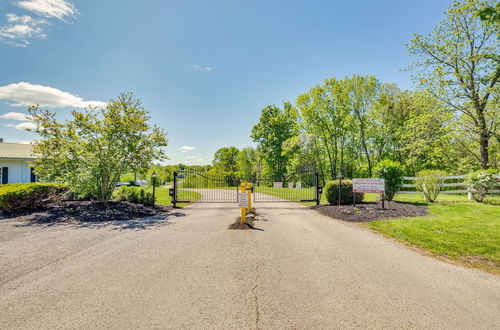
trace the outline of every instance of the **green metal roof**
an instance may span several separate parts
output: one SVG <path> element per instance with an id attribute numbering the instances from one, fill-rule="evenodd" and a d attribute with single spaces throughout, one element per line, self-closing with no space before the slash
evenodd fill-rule
<path id="1" fill-rule="evenodd" d="M 32 160 L 36 158 L 36 157 L 33 151 L 33 145 L 27 144 L 10 143 L 0 142 L 0 159 L 13 159 L 28 160 Z"/>

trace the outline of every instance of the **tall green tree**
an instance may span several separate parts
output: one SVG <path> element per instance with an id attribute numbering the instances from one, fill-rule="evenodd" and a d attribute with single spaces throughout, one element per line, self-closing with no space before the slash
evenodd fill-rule
<path id="1" fill-rule="evenodd" d="M 253 148 L 248 147 L 243 149 L 238 153 L 237 160 L 237 165 L 239 178 L 244 181 L 249 182 L 253 182 L 256 177 L 258 169 L 258 158 L 257 151 Z"/>
<path id="2" fill-rule="evenodd" d="M 297 112 L 289 102 L 285 102 L 283 110 L 273 105 L 268 106 L 263 109 L 258 123 L 252 129 L 251 136 L 254 142 L 258 143 L 262 158 L 264 161 L 269 174 L 275 177 L 279 177 L 285 174 L 287 157 L 283 155 L 283 143 L 291 137 L 297 135 L 298 131 L 297 116 Z"/>
<path id="3" fill-rule="evenodd" d="M 217 150 L 214 155 L 213 167 L 217 172 L 226 174 L 233 175 L 238 171 L 237 161 L 238 161 L 239 150 L 235 147 L 224 147 Z"/>
<path id="4" fill-rule="evenodd" d="M 35 163 L 35 173 L 46 180 L 68 183 L 70 188 L 80 194 L 94 197 L 103 202 L 107 202 L 111 197 L 115 187 L 122 175 L 131 172 L 146 172 L 153 160 L 162 160 L 165 155 L 161 148 L 167 145 L 166 133 L 161 129 L 148 123 L 149 117 L 140 100 L 134 98 L 132 93 L 123 93 L 115 100 L 110 100 L 105 108 L 99 109 L 87 109 L 83 111 L 72 110 L 73 118 L 63 123 L 57 121 L 54 113 L 41 109 L 37 106 L 32 106 L 28 110 L 36 127 L 33 131 L 42 137 L 35 145 L 35 153 L 39 155 Z"/>
<path id="5" fill-rule="evenodd" d="M 359 143 L 361 144 L 363 152 L 366 158 L 368 170 L 368 174 L 371 178 L 373 165 L 372 154 L 369 149 L 369 142 L 370 113 L 379 96 L 381 86 L 378 80 L 373 76 L 365 76 L 355 75 L 351 78 L 346 78 L 345 82 L 347 86 L 349 107 L 351 108 L 353 116 L 356 120 L 359 137 Z"/>
<path id="6" fill-rule="evenodd" d="M 500 77 L 500 53 L 499 44 L 496 35 L 496 27 L 487 20 L 481 20 L 478 13 L 486 7 L 495 7 L 496 1 L 492 0 L 461 0 L 453 3 L 446 12 L 446 16 L 430 35 L 426 36 L 416 34 L 409 47 L 409 51 L 419 59 L 412 66 L 418 69 L 415 77 L 422 86 L 429 89 L 438 98 L 452 110 L 464 116 L 474 130 L 478 140 L 480 166 L 485 169 L 489 167 L 489 154 L 490 140 L 495 134 L 496 123 L 499 119 L 498 110 L 498 103 L 492 105 L 492 101 L 499 92 L 498 81 Z"/>

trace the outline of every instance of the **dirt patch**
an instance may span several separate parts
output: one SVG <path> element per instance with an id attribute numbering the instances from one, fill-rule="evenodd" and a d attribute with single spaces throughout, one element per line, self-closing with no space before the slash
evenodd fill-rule
<path id="1" fill-rule="evenodd" d="M 241 218 L 239 217 L 236 218 L 234 223 L 230 224 L 228 227 L 229 230 L 258 230 L 263 231 L 263 229 L 255 227 L 254 224 L 258 221 L 264 220 L 256 213 L 256 211 L 255 210 L 250 213 L 247 214 L 246 221 L 245 223 L 241 223 Z"/>
<path id="2" fill-rule="evenodd" d="M 425 206 L 406 203 L 394 202 L 385 202 L 385 207 L 383 210 L 381 203 L 374 203 L 361 203 L 356 205 L 356 208 L 352 205 L 327 205 L 313 206 L 312 208 L 324 215 L 334 218 L 352 222 L 366 222 L 389 218 L 395 218 L 421 216 L 428 214 Z"/>
<path id="3" fill-rule="evenodd" d="M 9 219 L 13 219 L 19 221 L 35 223 L 55 223 L 62 222 L 66 223 L 85 222 L 125 221 L 167 213 L 171 208 L 164 206 L 148 206 L 126 202 L 112 201 L 105 203 L 94 201 L 63 201 L 58 203 L 48 204 L 44 209 L 27 212 L 10 216 L 5 216 Z"/>

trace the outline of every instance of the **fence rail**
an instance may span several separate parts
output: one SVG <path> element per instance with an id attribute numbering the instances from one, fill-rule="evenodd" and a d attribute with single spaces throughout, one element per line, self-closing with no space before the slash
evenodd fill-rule
<path id="1" fill-rule="evenodd" d="M 464 181 L 465 179 L 465 175 L 455 175 L 453 176 L 444 176 L 439 178 L 444 180 L 443 187 L 444 189 L 439 193 L 446 194 L 468 194 L 467 185 Z M 398 194 L 419 194 L 420 192 L 416 190 L 416 183 L 403 183 L 401 188 L 411 188 L 409 189 L 404 189 L 398 192 Z M 403 177 L 404 181 L 414 182 L 422 179 L 421 178 L 415 177 Z M 497 189 L 489 191 L 489 193 L 500 194 L 500 181 L 498 182 Z M 447 182 L 445 181 L 455 180 L 458 182 Z M 500 175 L 496 175 L 495 177 L 500 180 Z M 456 188 L 454 189 L 447 189 L 449 188 Z"/>

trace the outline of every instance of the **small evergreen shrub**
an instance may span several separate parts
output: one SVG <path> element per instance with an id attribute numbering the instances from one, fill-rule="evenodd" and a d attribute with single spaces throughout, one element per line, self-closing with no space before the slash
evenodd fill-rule
<path id="1" fill-rule="evenodd" d="M 438 196 L 443 186 L 444 182 L 444 178 L 443 178 L 446 174 L 445 172 L 437 170 L 424 170 L 417 173 L 417 179 L 415 183 L 417 190 L 423 194 L 424 198 L 427 202 L 434 202 Z"/>
<path id="2" fill-rule="evenodd" d="M 374 169 L 374 174 L 376 178 L 381 178 L 385 180 L 385 200 L 392 201 L 397 193 L 401 188 L 403 182 L 404 168 L 399 162 L 395 162 L 390 160 L 381 160 Z"/>
<path id="3" fill-rule="evenodd" d="M 137 203 L 147 205 L 153 205 L 154 201 L 153 199 L 153 195 L 151 192 L 147 192 L 144 188 L 136 187 L 122 186 L 115 192 L 115 199 L 123 201 L 128 201 L 132 203 Z"/>
<path id="4" fill-rule="evenodd" d="M 482 202 L 487 195 L 488 191 L 493 190 L 496 185 L 498 185 L 499 181 L 495 176 L 495 171 L 489 170 L 482 170 L 473 172 L 466 176 L 466 180 L 465 181 L 468 186 L 469 191 L 477 202 Z"/>
<path id="5" fill-rule="evenodd" d="M 0 185 L 0 207 L 6 212 L 10 214 L 21 211 L 37 209 L 48 203 L 57 202 L 67 190 L 67 186 L 56 184 L 28 183 L 17 183 L 13 184 L 6 184 Z"/>
<path id="6" fill-rule="evenodd" d="M 339 181 L 337 180 L 335 181 L 328 181 L 324 188 L 324 192 L 329 203 L 333 205 L 339 205 Z M 351 180 L 342 180 L 340 187 L 341 191 L 341 197 L 340 204 L 344 205 L 353 203 L 353 193 L 352 191 L 353 185 Z M 362 202 L 364 198 L 364 193 L 355 193 L 356 203 Z"/>

